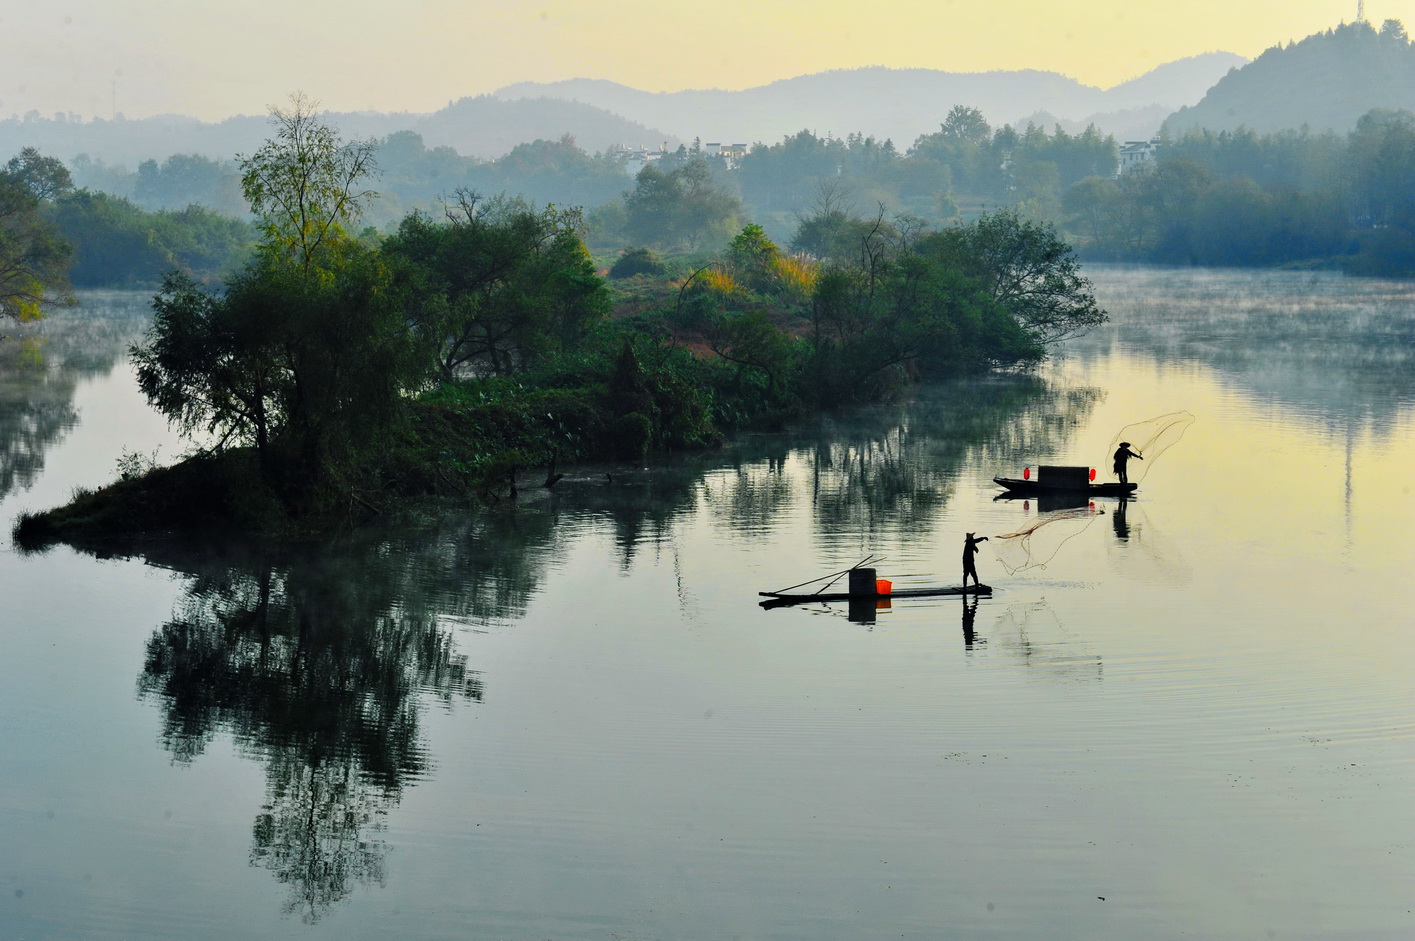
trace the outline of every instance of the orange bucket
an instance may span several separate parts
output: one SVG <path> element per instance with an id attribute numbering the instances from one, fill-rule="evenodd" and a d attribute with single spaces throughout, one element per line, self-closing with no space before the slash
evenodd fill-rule
<path id="1" fill-rule="evenodd" d="M 892 581 L 883 579 L 876 579 L 876 595 L 887 596 L 892 593 Z"/>

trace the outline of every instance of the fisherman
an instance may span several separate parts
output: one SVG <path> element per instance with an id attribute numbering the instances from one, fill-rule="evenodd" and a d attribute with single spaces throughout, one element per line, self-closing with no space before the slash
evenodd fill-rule
<path id="1" fill-rule="evenodd" d="M 966 533 L 962 557 L 963 565 L 963 589 L 966 593 L 967 581 L 970 574 L 973 578 L 975 589 L 980 587 L 974 556 L 979 552 L 978 544 L 983 541 L 987 541 L 988 537 L 975 538 L 975 533 Z"/>
<path id="2" fill-rule="evenodd" d="M 1127 466 L 1129 458 L 1145 459 L 1138 453 L 1130 450 L 1130 442 L 1121 441 L 1113 457 L 1113 470 L 1122 485 L 1128 484 Z"/>

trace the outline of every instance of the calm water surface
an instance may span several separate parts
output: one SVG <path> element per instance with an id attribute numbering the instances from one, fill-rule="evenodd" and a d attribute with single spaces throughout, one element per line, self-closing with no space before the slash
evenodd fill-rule
<path id="1" fill-rule="evenodd" d="M 1415 639 L 1409 610 L 1415 551 L 1415 286 L 1308 274 L 1099 269 L 1093 275 L 1114 324 L 1075 344 L 1038 375 L 926 390 L 911 404 L 827 420 L 666 467 L 573 473 L 552 493 L 394 533 L 362 533 L 319 547 L 200 551 L 160 545 L 135 558 L 98 559 L 60 547 L 40 556 L 0 555 L 0 939 L 1415 938 Z M 111 481 L 124 448 L 173 459 L 183 447 L 144 406 L 120 351 L 141 328 L 142 297 L 104 294 L 33 339 L 0 346 L 0 517 L 64 501 L 72 488 Z M 1049 461 L 1106 466 L 1110 440 L 1124 425 L 1181 409 L 1197 419 L 1177 445 L 1143 465 L 1140 498 L 1042 528 L 1024 570 L 998 538 L 1039 519 L 1034 503 L 996 500 L 990 476 Z M 991 535 L 978 562 L 992 599 L 899 602 L 878 612 L 823 606 L 762 611 L 755 595 L 878 555 L 896 586 L 956 583 L 965 531 Z"/>

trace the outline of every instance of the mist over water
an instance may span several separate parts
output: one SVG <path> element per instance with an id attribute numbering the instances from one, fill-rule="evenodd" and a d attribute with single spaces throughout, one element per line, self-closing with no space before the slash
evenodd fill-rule
<path id="1" fill-rule="evenodd" d="M 1090 268 L 1112 325 L 1070 345 L 1038 374 L 924 388 L 912 403 L 820 418 L 784 433 L 745 436 L 727 450 L 639 468 L 583 468 L 518 502 L 305 546 L 155 545 L 130 558 L 96 559 L 60 547 L 40 556 L 0 555 L 0 938 L 174 938 L 1145 937 L 1409 938 L 1415 868 L 1415 656 L 1405 587 L 1415 555 L 1409 469 L 1415 462 L 1415 285 L 1307 273 Z M 44 359 L 0 367 L 3 518 L 111 480 L 124 447 L 172 458 L 182 448 L 142 402 L 120 353 L 130 339 L 79 342 L 89 359 L 57 354 L 79 327 L 53 322 Z M 1182 409 L 1197 420 L 1146 472 L 1137 500 L 1084 507 L 1044 563 L 1008 575 L 996 540 L 1051 509 L 1000 499 L 990 477 L 1045 462 L 1109 467 L 1108 442 L 1125 425 Z M 963 533 L 989 535 L 978 565 L 992 598 L 901 601 L 873 611 L 823 604 L 764 612 L 755 594 L 844 568 L 871 553 L 898 588 L 958 583 Z M 112 296 L 86 311 L 123 308 Z"/>

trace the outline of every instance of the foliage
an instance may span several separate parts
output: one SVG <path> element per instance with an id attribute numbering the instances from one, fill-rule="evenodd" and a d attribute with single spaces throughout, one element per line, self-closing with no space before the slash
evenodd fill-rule
<path id="1" fill-rule="evenodd" d="M 636 176 L 634 188 L 624 194 L 626 235 L 639 244 L 665 249 L 682 248 L 693 251 L 725 242 L 729 234 L 738 224 L 742 211 L 741 201 L 715 182 L 712 170 L 705 158 L 699 156 L 685 160 L 666 172 L 648 164 Z"/>
<path id="2" fill-rule="evenodd" d="M 932 236 L 919 250 L 952 262 L 979 286 L 990 302 L 1009 312 L 1022 331 L 1039 344 L 1050 344 L 1079 334 L 1106 321 L 1106 313 L 1097 306 L 1088 280 L 1080 274 L 1080 265 L 1069 245 L 1060 239 L 1053 227 L 1024 220 L 1015 212 L 1001 211 L 981 216 L 973 225 L 954 227 Z"/>
<path id="3" fill-rule="evenodd" d="M 173 154 L 160 163 L 152 158 L 139 164 L 133 184 L 132 199 L 137 205 L 150 210 L 179 210 L 198 204 L 227 216 L 243 216 L 248 210 L 243 196 L 240 170 L 230 161 L 219 161 L 197 154 Z"/>
<path id="4" fill-rule="evenodd" d="M 1346 137 L 1303 131 L 1260 134 L 1247 130 L 1191 133 L 1162 145 L 1157 163 L 1135 167 L 1113 180 L 1094 176 L 1072 185 L 1062 204 L 1081 248 L 1091 256 L 1187 264 L 1262 265 L 1320 262 L 1344 264 L 1355 272 L 1402 274 L 1413 270 L 1397 247 L 1403 240 L 1383 230 L 1415 234 L 1415 117 L 1410 112 L 1374 110 L 1362 117 Z"/>
<path id="5" fill-rule="evenodd" d="M 252 211 L 261 220 L 265 249 L 281 255 L 289 262 L 309 274 L 320 256 L 341 244 L 345 227 L 358 219 L 366 202 L 377 194 L 360 188 L 364 179 L 377 172 L 372 141 L 343 141 L 334 128 L 316 116 L 316 103 L 296 93 L 288 109 L 271 108 L 275 137 L 265 142 L 254 154 L 238 157 L 243 191 Z"/>
<path id="6" fill-rule="evenodd" d="M 646 247 L 625 249 L 608 272 L 608 277 L 617 280 L 643 275 L 663 275 L 666 270 L 661 260 L 652 250 Z"/>
<path id="7" fill-rule="evenodd" d="M 419 212 L 409 215 L 383 246 L 384 253 L 405 263 L 407 275 L 414 284 L 412 317 L 436 349 L 444 382 L 466 371 L 505 376 L 531 368 L 575 344 L 589 326 L 608 314 L 608 296 L 578 235 L 580 214 L 551 207 L 537 213 L 520 200 L 498 199 L 483 201 L 477 194 L 464 191 L 446 209 L 446 220 L 439 224 Z"/>
<path id="8" fill-rule="evenodd" d="M 408 327 L 403 285 L 381 256 L 349 239 L 343 229 L 366 194 L 356 189 L 368 165 L 365 149 L 343 145 L 335 132 L 314 118 L 307 102 L 297 97 L 292 112 L 276 112 L 277 136 L 244 162 L 247 192 L 264 225 L 266 239 L 255 261 L 227 280 L 221 294 L 208 293 L 189 278 L 173 273 L 154 302 L 154 319 L 145 342 L 132 349 L 140 386 L 152 404 L 187 433 L 212 435 L 218 450 L 232 443 L 254 446 L 265 482 L 298 512 L 317 511 L 348 497 L 384 463 L 406 415 L 407 393 L 425 383 L 433 356 L 420 336 Z"/>
<path id="9" fill-rule="evenodd" d="M 23 321 L 39 319 L 47 305 L 66 302 L 67 275 L 72 249 L 45 214 L 46 206 L 72 187 L 68 171 L 56 160 L 43 156 L 31 147 L 9 160 L 0 174 L 0 317 Z"/>
<path id="10" fill-rule="evenodd" d="M 382 458 L 403 416 L 406 392 L 422 384 L 427 368 L 426 355 L 406 328 L 403 305 L 387 266 L 374 253 L 346 246 L 342 264 L 314 279 L 268 255 L 228 281 L 221 296 L 209 293 L 181 275 L 170 276 L 154 303 L 154 320 L 146 342 L 132 350 L 140 386 L 154 406 L 186 432 L 214 435 L 217 449 L 233 443 L 255 446 L 263 470 L 277 490 L 304 499 L 309 492 Z"/>
<path id="11" fill-rule="evenodd" d="M 733 239 L 728 248 L 727 254 L 730 267 L 738 282 L 755 291 L 767 291 L 776 287 L 776 275 L 781 256 L 780 250 L 766 235 L 761 226 L 754 223 L 746 226 Z"/>
<path id="12" fill-rule="evenodd" d="M 203 206 L 192 205 L 180 210 L 144 211 L 128 200 L 84 189 L 65 196 L 50 208 L 48 213 L 59 233 L 74 247 L 71 280 L 82 287 L 159 285 L 168 271 L 176 270 L 202 281 L 213 281 L 239 268 L 248 258 L 254 244 L 254 231 L 248 222 L 223 216 Z"/>

